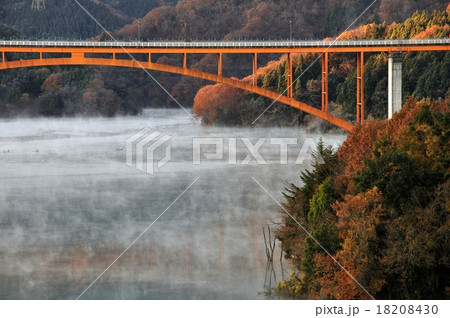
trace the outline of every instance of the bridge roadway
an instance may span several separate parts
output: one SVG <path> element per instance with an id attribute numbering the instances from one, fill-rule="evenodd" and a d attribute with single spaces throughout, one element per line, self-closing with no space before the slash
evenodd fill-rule
<path id="1" fill-rule="evenodd" d="M 0 40 L 0 47 L 9 48 L 15 47 L 50 48 L 145 48 L 156 49 L 158 48 L 171 49 L 179 48 L 184 49 L 280 49 L 280 52 L 286 53 L 292 49 L 306 49 L 312 53 L 311 49 L 328 49 L 329 52 L 338 51 L 344 51 L 348 48 L 350 52 L 373 51 L 390 51 L 399 49 L 405 51 L 405 47 L 415 51 L 414 47 L 419 49 L 427 46 L 427 50 L 433 50 L 433 46 L 437 50 L 442 50 L 442 47 L 450 45 L 450 38 L 441 38 L 439 39 L 427 39 L 413 40 L 409 39 L 397 40 L 372 40 L 332 41 L 253 41 L 167 41 L 115 42 L 109 41 L 105 42 L 87 41 L 37 41 L 15 40 L 10 41 Z"/>

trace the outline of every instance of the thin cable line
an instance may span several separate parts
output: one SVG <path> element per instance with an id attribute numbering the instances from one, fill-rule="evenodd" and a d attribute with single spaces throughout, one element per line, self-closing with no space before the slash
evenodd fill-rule
<path id="1" fill-rule="evenodd" d="M 198 177 L 171 203 L 147 228 L 120 254 L 96 279 L 76 298 L 77 301 L 81 297 L 82 297 L 84 293 L 88 290 L 95 284 L 97 280 L 101 278 L 106 271 L 113 265 L 115 264 L 117 260 L 129 250 L 135 243 L 137 241 L 158 221 L 158 219 L 162 217 L 170 208 L 174 204 L 197 182 L 200 177 Z"/>
<path id="2" fill-rule="evenodd" d="M 281 207 L 284 211 L 293 221 L 297 223 L 300 228 L 310 237 L 314 240 L 314 241 L 328 256 L 332 258 L 335 263 L 339 265 L 339 266 L 366 294 L 374 300 L 376 300 L 369 292 L 366 288 L 365 288 L 343 267 L 321 243 L 313 236 L 309 233 L 307 229 L 303 226 L 284 208 L 266 189 L 253 177 L 252 178 L 263 190 L 277 205 Z"/>
<path id="3" fill-rule="evenodd" d="M 289 89 L 311 68 L 334 44 L 338 41 L 340 37 L 352 27 L 361 17 L 363 15 L 374 5 L 377 0 L 374 0 L 350 25 L 349 26 L 320 54 L 299 76 L 293 81 L 291 85 L 284 90 L 263 112 L 252 122 L 252 126 L 282 97 L 287 91 Z"/>
<path id="4" fill-rule="evenodd" d="M 134 62 L 155 82 L 156 82 L 159 87 L 189 116 L 191 117 L 196 124 L 200 124 L 200 122 L 190 114 L 172 94 L 157 80 L 151 74 L 147 69 L 143 67 L 143 65 L 132 56 L 127 49 L 122 46 L 110 32 L 106 30 L 100 22 L 83 6 L 77 1 L 79 0 L 74 0 L 78 5 L 96 24 L 100 26 L 102 30 L 108 34 L 119 46 L 127 55 L 131 57 Z"/>

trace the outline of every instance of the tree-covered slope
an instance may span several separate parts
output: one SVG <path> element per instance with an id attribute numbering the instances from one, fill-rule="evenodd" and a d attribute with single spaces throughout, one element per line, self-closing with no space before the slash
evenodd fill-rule
<path id="1" fill-rule="evenodd" d="M 418 10 L 442 10 L 449 3 L 444 0 L 408 0 L 395 3 L 389 0 L 383 0 L 373 3 L 373 0 L 302 0 L 298 1 L 282 0 L 252 0 L 248 1 L 234 0 L 215 1 L 211 0 L 180 0 L 175 6 L 158 8 L 150 12 L 140 20 L 142 37 L 150 39 L 238 39 L 248 38 L 271 39 L 286 39 L 290 37 L 290 29 L 292 25 L 292 37 L 298 39 L 322 38 L 330 36 L 336 36 L 350 26 L 356 27 L 370 22 L 393 21 L 402 21 Z M 135 36 L 139 21 L 135 21 L 118 32 L 118 36 L 126 38 Z"/>
<path id="2" fill-rule="evenodd" d="M 422 52 L 405 54 L 403 66 L 403 101 L 412 95 L 422 98 L 445 98 L 450 96 L 450 52 Z M 450 11 L 435 11 L 431 13 L 424 11 L 417 12 L 401 23 L 370 23 L 344 33 L 340 39 L 388 39 L 448 37 L 450 33 Z M 225 93 L 212 102 L 211 97 L 216 95 L 209 87 L 201 89 L 196 97 L 193 110 L 199 117 L 206 119 L 204 123 L 232 124 L 245 125 L 251 123 L 273 102 L 258 96 L 236 92 L 232 94 L 243 95 L 243 107 L 233 107 L 229 100 L 235 97 Z M 356 54 L 329 54 L 329 98 L 331 111 L 349 120 L 355 120 L 356 98 Z M 387 114 L 387 54 L 365 54 L 365 115 L 369 118 L 385 118 Z M 317 108 L 321 108 L 321 67 L 317 55 L 304 54 L 294 56 L 294 67 L 293 72 L 295 81 L 293 89 L 295 98 Z M 272 62 L 258 72 L 258 86 L 280 93 L 285 92 L 287 68 L 286 57 L 282 57 L 279 61 Z M 257 121 L 262 124 L 307 124 L 310 117 L 287 106 L 275 104 Z M 203 98 L 204 94 L 203 90 L 209 90 L 208 99 Z M 221 90 L 221 85 L 216 85 L 217 90 Z"/>
<path id="3" fill-rule="evenodd" d="M 449 186 L 450 116 L 449 100 L 436 102 L 428 100 L 418 101 L 410 97 L 399 114 L 389 121 L 370 121 L 354 130 L 337 152 L 320 144 L 315 154 L 316 158 L 322 157 L 324 164 L 315 163 L 313 170 L 301 173 L 301 186 L 291 185 L 285 191 L 284 209 L 290 214 L 283 214 L 284 220 L 277 236 L 287 257 L 292 260 L 295 270 L 289 278 L 279 283 L 277 289 L 278 295 L 291 298 L 312 299 L 378 299 L 449 299 L 450 251 L 447 239 L 450 234 Z M 310 234 L 299 227 L 298 221 Z"/>
<path id="4" fill-rule="evenodd" d="M 31 10 L 31 0 L 20 0 L 16 1 L 0 0 L 0 22 L 13 27 L 22 32 L 27 38 L 46 39 L 85 39 L 99 34 L 102 30 L 78 5 L 74 0 L 46 0 L 46 10 Z M 107 29 L 112 31 L 120 28 L 134 19 L 143 16 L 147 12 L 162 4 L 173 4 L 177 1 L 137 0 L 118 1 L 100 0 L 77 0 L 83 6 Z"/>

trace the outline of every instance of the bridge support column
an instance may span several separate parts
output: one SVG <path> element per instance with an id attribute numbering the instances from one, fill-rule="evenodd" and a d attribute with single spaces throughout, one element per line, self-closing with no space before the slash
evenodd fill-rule
<path id="1" fill-rule="evenodd" d="M 287 60 L 287 72 L 286 76 L 287 82 L 287 97 L 289 98 L 293 98 L 293 68 L 292 53 L 288 53 Z"/>
<path id="2" fill-rule="evenodd" d="M 257 85 L 257 78 L 258 62 L 258 53 L 254 52 L 256 53 L 253 53 L 253 85 Z"/>
<path id="3" fill-rule="evenodd" d="M 223 55 L 222 53 L 218 53 L 218 76 L 222 76 L 223 74 Z"/>
<path id="4" fill-rule="evenodd" d="M 399 111 L 402 107 L 402 66 L 403 52 L 394 52 L 388 56 L 388 118 L 391 119 L 394 113 Z"/>
<path id="5" fill-rule="evenodd" d="M 183 53 L 183 68 L 186 69 L 187 69 L 187 53 Z"/>
<path id="6" fill-rule="evenodd" d="M 329 72 L 328 61 L 328 53 L 326 52 L 322 55 L 321 59 L 322 65 L 322 111 L 328 112 L 328 102 L 329 98 L 328 93 L 328 76 Z"/>
<path id="7" fill-rule="evenodd" d="M 2 63 L 6 63 L 6 61 L 5 52 L 2 52 Z"/>
<path id="8" fill-rule="evenodd" d="M 357 115 L 356 116 L 356 120 L 357 124 L 363 124 L 364 122 L 365 115 L 364 114 L 364 82 L 364 52 L 358 52 L 357 55 L 357 98 L 356 111 Z"/>

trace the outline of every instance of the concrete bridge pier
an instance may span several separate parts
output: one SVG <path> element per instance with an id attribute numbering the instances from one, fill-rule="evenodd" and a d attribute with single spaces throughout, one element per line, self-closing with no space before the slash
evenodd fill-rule
<path id="1" fill-rule="evenodd" d="M 393 116 L 393 114 L 401 110 L 402 106 L 402 66 L 403 52 L 394 52 L 388 56 L 388 117 L 390 120 Z"/>

